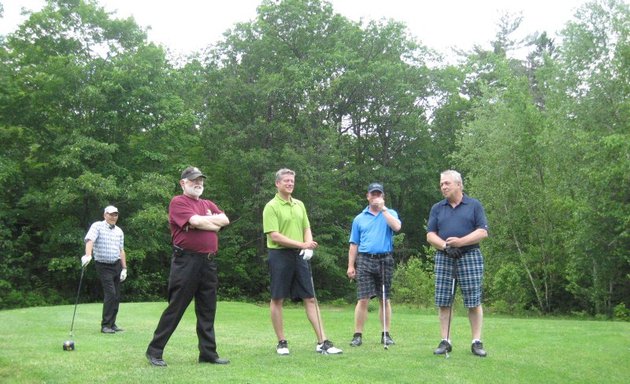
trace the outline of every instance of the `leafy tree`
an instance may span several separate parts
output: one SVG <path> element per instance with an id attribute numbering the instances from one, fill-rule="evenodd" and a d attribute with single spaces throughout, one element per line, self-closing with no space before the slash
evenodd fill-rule
<path id="1" fill-rule="evenodd" d="M 494 54 L 479 55 L 471 68 L 476 68 L 474 78 L 474 119 L 465 126 L 460 139 L 461 151 L 455 158 L 460 166 L 467 171 L 468 186 L 486 205 L 493 229 L 487 257 L 492 298 L 517 309 L 531 305 L 543 312 L 566 311 L 579 308 L 592 313 L 612 313 L 612 309 L 627 292 L 627 253 L 610 244 L 625 246 L 627 215 L 625 189 L 613 198 L 607 191 L 612 183 L 625 183 L 628 173 L 623 154 L 627 152 L 627 119 L 619 118 L 626 109 L 627 75 L 622 53 L 626 51 L 628 8 L 613 1 L 586 4 L 577 15 L 579 22 L 570 24 L 565 31 L 565 44 L 557 50 L 544 34 L 534 41 L 536 50 L 529 55 L 527 68 L 506 56 L 501 48 Z M 528 296 L 503 289 L 506 281 L 515 281 L 514 276 L 521 276 L 520 283 L 527 281 L 530 286 Z M 517 275 L 510 268 L 517 268 Z"/>
<path id="2" fill-rule="evenodd" d="M 630 208 L 629 204 L 630 162 L 630 132 L 628 96 L 630 92 L 628 57 L 630 50 L 630 8 L 624 1 L 593 1 L 578 10 L 574 21 L 568 23 L 562 34 L 564 43 L 560 49 L 559 60 L 550 88 L 550 111 L 560 128 L 549 135 L 549 139 L 558 149 L 562 156 L 559 160 L 566 173 L 560 182 L 561 187 L 570 198 L 572 213 L 570 217 L 574 234 L 565 242 L 570 265 L 567 270 L 568 288 L 587 312 L 612 314 L 615 305 L 625 300 L 630 293 L 629 226 Z"/>
<path id="3" fill-rule="evenodd" d="M 417 187 L 425 177 L 424 168 L 416 165 L 424 161 L 431 144 L 423 100 L 429 93 L 429 74 L 422 60 L 427 51 L 408 39 L 403 25 L 393 22 L 368 24 L 365 28 L 334 13 L 329 2 L 288 0 L 279 2 L 264 1 L 259 8 L 256 21 L 237 25 L 207 60 L 208 86 L 208 119 L 203 123 L 205 143 L 223 143 L 212 155 L 214 161 L 232 166 L 217 169 L 219 179 L 231 178 L 227 202 L 237 220 L 225 234 L 224 239 L 230 241 L 230 231 L 238 231 L 232 251 L 236 255 L 227 258 L 235 263 L 223 279 L 238 276 L 232 285 L 252 280 L 259 284 L 266 281 L 265 246 L 260 220 L 264 205 L 274 194 L 273 173 L 281 167 L 291 167 L 299 173 L 295 196 L 305 201 L 309 211 L 316 239 L 321 243 L 315 263 L 315 276 L 326 288 L 321 295 L 341 296 L 348 287 L 336 284 L 345 277 L 348 232 L 352 219 L 364 206 L 365 187 L 370 181 L 379 180 L 387 183 L 389 204 L 408 214 L 411 232 L 423 230 L 419 224 L 413 224 L 418 212 Z M 252 268 L 234 271 L 244 258 L 249 258 Z M 234 181 L 233 170 L 245 170 Z"/>
<path id="4" fill-rule="evenodd" d="M 8 184 L 2 196 L 3 210 L 2 229 L 7 239 L 23 239 L 18 242 L 8 240 L 3 267 L 9 271 L 6 282 L 13 288 L 48 295 L 47 290 L 58 290 L 69 297 L 74 287 L 68 283 L 70 273 L 77 274 L 78 257 L 82 251 L 82 239 L 91 222 L 102 218 L 102 207 L 111 203 L 119 207 L 123 215 L 122 226 L 126 229 L 130 271 L 139 278 L 130 282 L 144 288 L 135 291 L 139 297 L 159 293 L 166 280 L 159 261 L 166 253 L 168 229 L 165 223 L 165 209 L 170 195 L 177 191 L 171 178 L 160 174 L 164 171 L 176 174 L 194 153 L 194 115 L 186 110 L 176 94 L 177 86 L 169 80 L 171 70 L 162 49 L 146 43 L 146 34 L 131 20 L 110 19 L 109 14 L 94 2 L 75 0 L 50 1 L 40 12 L 33 13 L 3 45 L 1 66 L 6 89 L 2 96 L 0 125 L 3 137 L 15 136 L 12 149 L 2 155 L 3 177 Z M 94 276 L 89 272 L 88 283 L 93 283 Z M 175 153 L 180 163 L 171 163 Z"/>
<path id="5" fill-rule="evenodd" d="M 514 73 L 505 59 L 496 56 L 493 73 L 501 87 L 480 86 L 484 96 L 478 101 L 474 111 L 475 119 L 464 128 L 460 139 L 461 151 L 454 156 L 467 175 L 467 186 L 484 204 L 491 224 L 492 244 L 486 256 L 490 277 L 508 260 L 518 266 L 530 287 L 531 301 L 519 304 L 531 304 L 543 312 L 549 312 L 556 303 L 555 298 L 562 289 L 562 264 L 555 229 L 560 224 L 562 215 L 555 207 L 554 189 L 549 188 L 549 173 L 546 168 L 548 149 L 538 141 L 542 130 L 546 124 L 544 117 L 536 107 L 529 90 L 530 86 L 526 77 Z M 501 299 L 502 291 L 494 291 L 500 294 L 496 299 Z"/>
<path id="6" fill-rule="evenodd" d="M 319 249 L 312 266 L 321 299 L 354 298 L 354 289 L 345 278 L 348 236 L 352 219 L 365 205 L 365 186 L 372 181 L 384 182 L 389 205 L 398 210 L 404 224 L 396 238 L 398 289 L 402 299 L 430 304 L 431 257 L 425 243 L 424 225 L 430 207 L 438 198 L 438 172 L 451 167 L 464 171 L 466 192 L 483 200 L 491 225 L 491 236 L 485 245 L 488 302 L 496 309 L 513 312 L 532 310 L 544 313 L 579 311 L 622 317 L 630 290 L 628 179 L 630 164 L 628 104 L 628 4 L 615 0 L 586 3 L 567 26 L 559 44 L 542 32 L 519 42 L 512 37 L 523 18 L 506 15 L 499 20 L 497 36 L 488 49 L 476 47 L 457 65 L 440 67 L 440 58 L 409 37 L 405 25 L 389 19 L 356 24 L 335 13 L 330 2 L 317 0 L 262 0 L 256 20 L 235 25 L 215 47 L 182 60 L 168 57 L 163 48 L 146 42 L 146 33 L 131 19 L 116 19 L 92 0 L 50 0 L 40 12 L 34 12 L 15 32 L 0 38 L 0 138 L 5 142 L 0 157 L 0 248 L 0 308 L 60 303 L 74 297 L 84 234 L 91 222 L 101 219 L 103 205 L 116 204 L 120 209 L 130 267 L 126 300 L 164 299 L 170 254 L 167 206 L 171 196 L 181 193 L 176 177 L 185 166 L 198 165 L 209 175 L 205 193 L 225 210 L 232 222 L 221 234 L 220 271 L 222 297 L 244 300 L 268 299 L 265 239 L 261 223 L 262 209 L 275 192 L 273 174 L 283 166 L 298 171 L 296 196 L 306 203 Z M 88 300 L 97 299 L 99 290 L 93 269 L 87 271 Z M 512 57 L 514 49 L 530 48 L 526 61 Z"/>

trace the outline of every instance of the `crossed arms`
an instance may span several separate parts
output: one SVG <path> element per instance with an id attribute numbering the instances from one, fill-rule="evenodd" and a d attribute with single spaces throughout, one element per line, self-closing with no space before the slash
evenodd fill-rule
<path id="1" fill-rule="evenodd" d="M 200 230 L 205 230 L 210 231 L 217 232 L 223 227 L 229 225 L 229 220 L 227 216 L 223 213 L 218 214 L 214 213 L 214 215 L 209 209 L 207 215 L 194 215 L 189 219 L 189 223 L 190 227 Z"/>

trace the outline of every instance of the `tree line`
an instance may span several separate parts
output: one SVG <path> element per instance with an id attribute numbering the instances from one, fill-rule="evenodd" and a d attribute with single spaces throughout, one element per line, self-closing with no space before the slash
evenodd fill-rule
<path id="1" fill-rule="evenodd" d="M 440 199 L 439 172 L 451 168 L 463 173 L 466 193 L 484 202 L 492 235 L 482 244 L 486 265 L 485 304 L 498 311 L 597 315 L 627 317 L 630 298 L 630 7 L 621 0 L 599 0 L 584 4 L 562 30 L 558 42 L 542 31 L 521 42 L 512 37 L 523 19 L 507 14 L 497 22 L 497 34 L 489 47 L 477 46 L 461 54 L 458 64 L 447 64 L 441 55 L 410 36 L 405 25 L 394 20 L 354 22 L 335 12 L 331 4 L 322 0 L 262 0 L 254 20 L 234 25 L 219 42 L 188 57 L 173 57 L 168 50 L 147 40 L 146 31 L 131 18 L 117 19 L 94 0 L 49 0 L 41 11 L 34 12 L 13 32 L 0 38 L 0 180 L 4 188 L 0 192 L 0 309 L 71 302 L 79 277 L 84 234 L 91 223 L 102 218 L 102 208 L 110 203 L 120 208 L 129 268 L 124 294 L 127 301 L 164 300 L 170 257 L 167 205 L 173 195 L 181 193 L 177 183 L 181 169 L 193 164 L 208 174 L 205 194 L 224 210 L 232 222 L 220 235 L 220 295 L 223 299 L 257 301 L 268 300 L 265 239 L 262 229 L 262 208 L 275 194 L 274 172 L 283 166 L 297 171 L 295 196 L 305 202 L 319 247 L 312 267 L 320 299 L 353 301 L 355 288 L 346 279 L 348 237 L 352 219 L 366 204 L 365 189 L 372 180 L 384 183 L 388 205 L 398 210 L 404 226 L 395 241 L 399 288 L 401 301 L 413 296 L 413 280 L 423 282 L 421 303 L 432 305 L 430 285 L 432 253 L 425 242 L 425 225 L 431 205 Z M 100 291 L 94 271 L 86 271 L 87 300 L 97 300 Z M 516 48 L 529 52 L 524 60 L 514 57 Z"/>

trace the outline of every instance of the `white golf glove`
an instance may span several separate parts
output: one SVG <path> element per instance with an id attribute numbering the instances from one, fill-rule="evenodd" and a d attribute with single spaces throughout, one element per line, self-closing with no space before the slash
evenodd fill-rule
<path id="1" fill-rule="evenodd" d="M 127 268 L 123 268 L 120 275 L 120 281 L 122 282 L 126 280 L 127 276 Z"/>
<path id="2" fill-rule="evenodd" d="M 303 249 L 299 254 L 303 256 L 303 260 L 305 260 L 307 261 L 311 259 L 313 255 L 313 250 L 311 249 Z"/>
<path id="3" fill-rule="evenodd" d="M 90 255 L 85 255 L 81 257 L 81 266 L 84 267 L 88 265 L 92 259 L 92 256 Z"/>

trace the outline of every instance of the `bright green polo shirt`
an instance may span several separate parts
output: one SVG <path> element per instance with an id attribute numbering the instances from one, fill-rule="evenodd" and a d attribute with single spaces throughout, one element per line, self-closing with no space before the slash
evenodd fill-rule
<path id="1" fill-rule="evenodd" d="M 274 198 L 266 204 L 263 213 L 263 226 L 264 232 L 267 236 L 267 247 L 271 249 L 279 249 L 286 248 L 272 241 L 270 234 L 272 232 L 278 232 L 289 238 L 300 242 L 304 242 L 304 230 L 311 227 L 303 202 L 294 198 L 289 201 L 285 201 L 277 193 Z"/>

